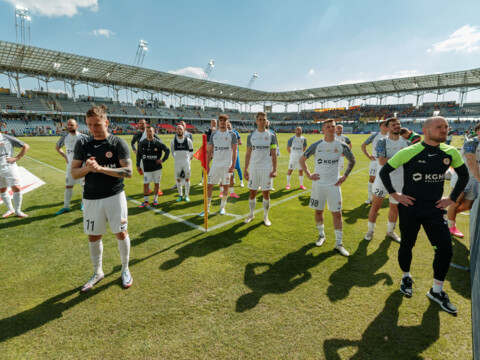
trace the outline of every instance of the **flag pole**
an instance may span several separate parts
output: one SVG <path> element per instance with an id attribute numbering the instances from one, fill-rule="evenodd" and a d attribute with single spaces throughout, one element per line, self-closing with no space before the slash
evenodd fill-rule
<path id="1" fill-rule="evenodd" d="M 208 178 L 207 167 L 208 165 L 207 152 L 206 148 L 207 144 L 207 136 L 203 133 L 202 139 L 203 143 L 202 146 L 204 150 L 202 154 L 202 158 L 201 162 L 206 166 L 202 166 L 203 170 L 203 183 L 204 205 L 204 231 L 207 232 L 208 228 L 208 200 L 207 196 L 208 190 L 207 191 Z"/>

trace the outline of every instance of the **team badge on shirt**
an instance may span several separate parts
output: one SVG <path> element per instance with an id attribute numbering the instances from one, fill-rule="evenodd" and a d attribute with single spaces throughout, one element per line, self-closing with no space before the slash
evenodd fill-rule
<path id="1" fill-rule="evenodd" d="M 449 158 L 445 158 L 444 157 L 443 162 L 445 165 L 449 165 L 450 163 L 450 159 Z"/>
<path id="2" fill-rule="evenodd" d="M 113 153 L 109 151 L 105 153 L 105 156 L 108 158 L 112 158 L 113 154 Z"/>

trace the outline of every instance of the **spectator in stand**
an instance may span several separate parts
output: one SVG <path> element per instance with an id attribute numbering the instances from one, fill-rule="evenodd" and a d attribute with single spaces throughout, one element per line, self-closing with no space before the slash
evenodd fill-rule
<path id="1" fill-rule="evenodd" d="M 421 141 L 421 139 L 420 135 L 404 127 L 405 128 L 401 128 L 400 133 L 400 134 L 404 139 L 409 141 L 413 144 L 417 143 Z"/>

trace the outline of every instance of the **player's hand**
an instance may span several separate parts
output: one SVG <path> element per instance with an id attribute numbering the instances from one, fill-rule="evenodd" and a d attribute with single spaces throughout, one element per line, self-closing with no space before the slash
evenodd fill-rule
<path id="1" fill-rule="evenodd" d="M 137 154 L 137 150 L 133 150 L 134 153 Z"/>
<path id="2" fill-rule="evenodd" d="M 101 169 L 100 165 L 96 162 L 95 157 L 90 157 L 90 158 L 86 160 L 85 165 L 90 171 L 99 172 Z"/>
<path id="3" fill-rule="evenodd" d="M 18 161 L 18 158 L 17 157 L 11 158 L 10 157 L 6 159 L 7 163 L 12 164 Z"/>
<path id="4" fill-rule="evenodd" d="M 371 159 L 369 160 L 375 161 L 376 159 L 376 157 L 372 155 L 368 157 Z"/>
<path id="5" fill-rule="evenodd" d="M 334 185 L 336 186 L 340 186 L 342 183 L 346 181 L 347 177 L 348 176 L 342 175 L 339 179 Z"/>
<path id="6" fill-rule="evenodd" d="M 312 180 L 313 181 L 321 180 L 320 179 L 320 175 L 316 173 L 309 173 L 311 174 L 306 174 L 308 179 Z"/>
<path id="7" fill-rule="evenodd" d="M 443 210 L 455 202 L 449 197 L 442 197 L 441 199 L 436 202 L 436 207 Z"/>
<path id="8" fill-rule="evenodd" d="M 392 193 L 388 195 L 398 202 L 405 206 L 413 205 L 415 200 L 413 197 L 399 193 Z"/>
<path id="9" fill-rule="evenodd" d="M 277 176 L 277 171 L 272 171 L 270 174 L 270 178 L 273 178 Z"/>
<path id="10" fill-rule="evenodd" d="M 143 171 L 141 167 L 137 167 L 137 170 L 140 175 L 143 175 Z"/>
<path id="11" fill-rule="evenodd" d="M 228 171 L 229 173 L 233 173 L 234 171 L 234 167 L 236 166 L 233 165 L 229 167 Z"/>
<path id="12" fill-rule="evenodd" d="M 163 164 L 163 161 L 161 159 L 157 159 L 156 163 L 157 162 L 159 164 Z"/>
<path id="13" fill-rule="evenodd" d="M 244 169 L 244 177 L 246 181 L 249 181 L 249 173 L 247 169 Z"/>

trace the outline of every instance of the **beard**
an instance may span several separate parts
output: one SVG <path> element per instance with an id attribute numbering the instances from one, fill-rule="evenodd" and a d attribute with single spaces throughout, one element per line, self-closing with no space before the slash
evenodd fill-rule
<path id="1" fill-rule="evenodd" d="M 435 136 L 430 135 L 428 136 L 430 140 L 434 140 L 433 141 L 441 143 L 441 142 L 445 142 L 447 137 L 447 134 L 443 135 L 439 135 Z"/>

